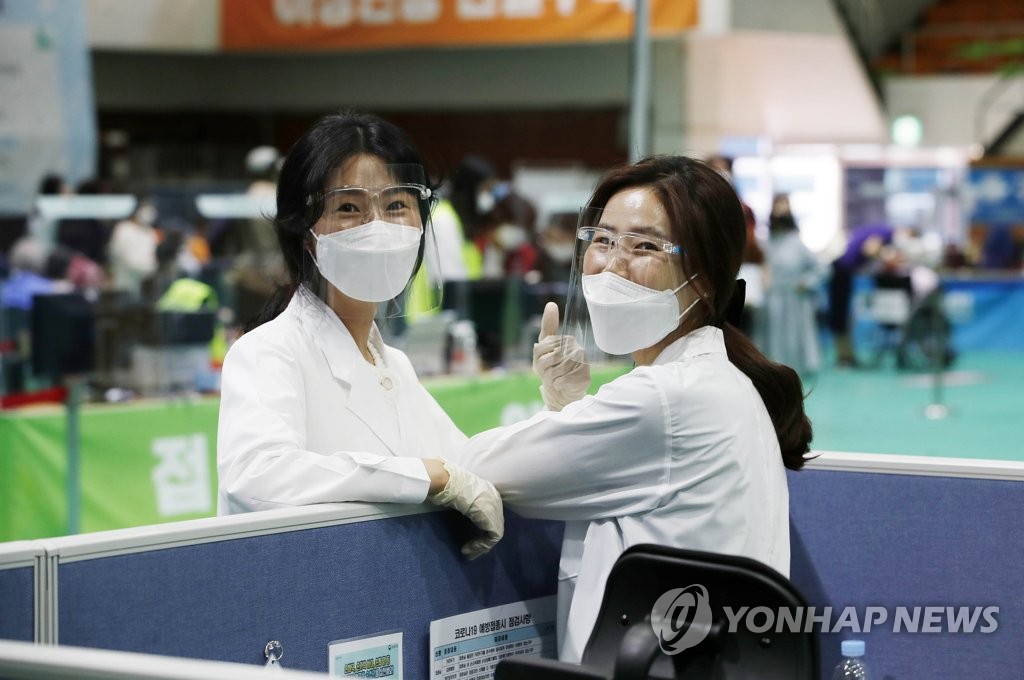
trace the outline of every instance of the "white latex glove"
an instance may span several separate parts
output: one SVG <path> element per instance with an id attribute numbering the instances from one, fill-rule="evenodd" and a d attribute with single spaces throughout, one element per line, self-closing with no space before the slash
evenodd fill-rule
<path id="1" fill-rule="evenodd" d="M 547 409 L 559 412 L 567 405 L 583 397 L 589 387 L 591 378 L 589 365 L 585 363 L 583 350 L 573 336 L 564 336 L 556 335 L 559 323 L 559 314 L 557 305 L 553 302 L 547 302 L 542 317 L 538 342 L 533 346 L 533 371 L 542 379 L 541 394 Z"/>
<path id="2" fill-rule="evenodd" d="M 462 546 L 461 552 L 472 560 L 486 553 L 498 543 L 504 534 L 504 522 L 502 501 L 500 495 L 491 483 L 460 467 L 444 462 L 444 468 L 449 472 L 449 479 L 443 490 L 431 496 L 427 500 L 436 505 L 452 508 L 465 516 L 484 532 L 483 536 L 471 540 Z"/>

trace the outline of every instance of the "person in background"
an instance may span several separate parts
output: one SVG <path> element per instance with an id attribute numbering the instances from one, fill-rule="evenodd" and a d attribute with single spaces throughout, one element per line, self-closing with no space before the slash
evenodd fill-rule
<path id="1" fill-rule="evenodd" d="M 280 154 L 274 146 L 262 145 L 252 148 L 247 152 L 245 162 L 246 171 L 251 180 L 246 192 L 249 196 L 274 198 L 276 192 L 276 180 L 281 159 Z"/>
<path id="2" fill-rule="evenodd" d="M 152 200 L 140 196 L 135 210 L 130 217 L 117 223 L 114 228 L 108 246 L 107 261 L 113 287 L 123 292 L 131 299 L 140 300 L 143 296 L 143 283 L 157 272 L 157 264 L 156 252 L 159 238 L 155 225 L 159 214 Z"/>
<path id="3" fill-rule="evenodd" d="M 38 195 L 71 195 L 72 189 L 64 180 L 60 175 L 51 173 L 44 176 L 40 181 Z"/>
<path id="4" fill-rule="evenodd" d="M 944 243 L 941 236 L 933 231 L 924 232 L 920 227 L 910 227 L 898 229 L 894 232 L 892 244 L 881 252 L 879 257 L 883 264 L 888 260 L 895 259 L 899 268 L 903 269 L 911 279 L 913 303 L 917 304 L 927 297 L 937 292 L 941 285 L 941 279 L 938 271 L 942 265 Z M 892 256 L 886 254 L 886 249 L 896 251 Z"/>
<path id="5" fill-rule="evenodd" d="M 440 261 L 439 266 L 441 281 L 476 280 L 482 275 L 482 259 L 479 251 L 474 244 L 474 238 L 483 225 L 484 218 L 494 207 L 495 201 L 492 189 L 498 183 L 496 170 L 488 160 L 476 154 L 469 154 L 461 160 L 447 186 L 441 189 L 441 196 L 432 215 Z"/>
<path id="6" fill-rule="evenodd" d="M 203 227 L 210 253 L 216 260 L 216 267 L 222 274 L 221 291 L 239 325 L 245 325 L 257 317 L 267 301 L 273 294 L 279 281 L 285 279 L 285 269 L 270 220 L 263 216 L 263 211 L 257 208 L 258 216 L 214 220 Z M 249 183 L 244 193 L 258 206 L 271 203 L 276 195 L 276 184 L 280 155 L 275 147 L 263 145 L 252 148 L 245 156 L 244 170 Z"/>
<path id="7" fill-rule="evenodd" d="M 756 218 L 750 206 L 741 199 L 737 190 L 737 196 L 740 200 L 746 228 L 746 240 L 743 260 L 737 277 L 745 281 L 745 296 L 738 328 L 756 343 L 763 343 L 763 330 L 760 315 L 764 300 L 764 254 L 756 233 Z M 733 159 L 722 155 L 713 155 L 708 158 L 707 163 L 729 181 L 735 190 L 733 170 Z"/>
<path id="8" fill-rule="evenodd" d="M 764 311 L 764 352 L 771 359 L 791 367 L 804 377 L 816 374 L 821 368 L 821 356 L 816 318 L 816 293 L 826 274 L 825 269 L 801 240 L 799 230 L 785 195 L 779 195 L 774 202 L 769 223 L 770 237 L 767 247 L 767 282 Z"/>
<path id="9" fill-rule="evenodd" d="M 448 282 L 472 281 L 480 279 L 483 274 L 483 258 L 471 236 L 485 213 L 493 209 L 493 198 L 490 194 L 490 188 L 496 181 L 496 173 L 490 162 L 480 156 L 470 154 L 463 158 L 450 180 L 438 189 L 436 201 L 430 218 L 437 250 L 429 249 L 426 253 L 426 259 L 411 286 L 405 302 L 405 318 L 411 325 L 434 316 L 438 312 L 437 302 L 429 291 Z"/>
<path id="10" fill-rule="evenodd" d="M 850 331 L 850 319 L 854 277 L 856 273 L 876 259 L 884 246 L 889 244 L 893 241 L 894 230 L 891 225 L 883 223 L 860 225 L 849 233 L 844 253 L 832 262 L 828 291 L 829 305 L 828 319 L 835 347 L 837 365 L 841 367 L 854 367 L 858 365 L 855 353 L 852 335 Z"/>
<path id="11" fill-rule="evenodd" d="M 753 220 L 747 220 L 747 234 L 743 260 L 737 276 L 745 282 L 745 295 L 738 328 L 755 343 L 764 346 L 764 327 L 763 312 L 765 301 L 765 255 L 757 237 Z"/>
<path id="12" fill-rule="evenodd" d="M 185 230 L 186 234 L 185 249 L 191 259 L 201 268 L 208 266 L 212 260 L 212 255 L 210 245 L 206 237 L 207 222 L 203 220 L 195 224 L 189 224 Z"/>
<path id="13" fill-rule="evenodd" d="M 13 244 L 9 255 L 10 274 L 0 287 L 0 307 L 27 311 L 31 309 L 33 295 L 69 291 L 60 289 L 55 280 L 45 275 L 47 261 L 46 248 L 37 238 L 23 237 Z"/>
<path id="14" fill-rule="evenodd" d="M 707 160 L 708 165 L 719 173 L 728 181 L 735 191 L 740 202 L 748 235 L 754 232 L 756 225 L 756 220 L 753 211 L 747 203 L 742 200 L 736 187 L 733 169 L 734 160 L 730 157 L 719 155 L 712 155 Z"/>
<path id="15" fill-rule="evenodd" d="M 42 245 L 47 254 L 52 249 L 57 239 L 57 231 L 59 220 L 43 216 L 34 202 L 30 212 L 30 219 L 29 234 Z M 61 175 L 51 173 L 46 175 L 40 180 L 37 196 L 65 196 L 70 195 L 74 192 Z"/>
<path id="16" fill-rule="evenodd" d="M 537 252 L 533 239 L 536 211 L 532 203 L 509 189 L 508 185 L 495 186 L 497 202 L 485 217 L 474 241 L 482 256 L 482 278 L 490 281 L 481 285 L 492 295 L 499 294 L 501 299 L 492 298 L 488 306 L 492 313 L 482 315 L 480 297 L 470 297 L 470 314 L 477 336 L 477 350 L 485 367 L 503 366 L 529 355 L 523 340 L 524 316 L 540 313 L 527 307 L 529 301 L 523 285 L 536 266 Z M 525 333 L 532 336 L 532 330 L 526 329 Z"/>
<path id="17" fill-rule="evenodd" d="M 162 297 L 175 281 L 195 274 L 198 270 L 195 263 L 191 261 L 185 248 L 185 237 L 182 231 L 175 229 L 171 230 L 161 230 L 160 237 L 155 249 L 156 270 L 146 287 L 145 297 L 149 300 L 157 300 Z"/>
<path id="18" fill-rule="evenodd" d="M 170 256 L 173 260 L 173 267 L 179 275 L 194 277 L 199 276 L 204 265 L 209 263 L 210 257 L 208 245 L 203 237 L 197 233 L 195 225 L 181 217 L 173 216 L 165 219 L 161 219 L 158 231 L 160 242 L 157 251 L 158 266 L 162 265 L 161 257 L 167 257 L 168 253 L 161 253 L 161 247 L 168 238 L 174 236 L 179 243 L 173 244 L 168 244 L 167 248 L 174 248 Z"/>
<path id="19" fill-rule="evenodd" d="M 608 354 L 631 355 L 636 367 L 588 396 L 589 370 L 569 339 L 557 335 L 558 307 L 548 304 L 534 351 L 534 368 L 540 375 L 546 409 L 526 421 L 475 435 L 452 459 L 495 484 L 508 506 L 524 516 L 566 521 L 559 576 L 558 620 L 559 658 L 578 662 L 595 623 L 610 569 L 624 550 L 635 544 L 648 543 L 747 556 L 788 575 L 790 566 L 789 505 L 786 470 L 803 467 L 813 431 L 804 411 L 802 383 L 796 371 L 768 360 L 726 317 L 737 283 L 746 231 L 741 205 L 727 180 L 702 162 L 684 157 L 655 157 L 609 171 L 595 189 L 576 241 L 582 275 L 580 283 L 597 347 Z"/>
<path id="20" fill-rule="evenodd" d="M 442 456 L 461 448 L 466 438 L 419 382 L 405 353 L 384 344 L 375 320 L 379 305 L 389 305 L 402 296 L 432 241 L 429 218 L 431 195 L 418 151 L 400 129 L 373 115 L 348 112 L 322 117 L 294 143 L 283 164 L 278 184 L 275 228 L 289 278 L 251 328 L 233 344 L 224 360 L 218 435 L 218 514 L 318 503 L 348 501 L 418 503 L 426 501 L 456 509 L 475 523 L 484 534 L 462 547 L 471 558 L 487 552 L 503 535 L 502 502 L 492 485 L 463 468 L 446 463 Z"/>
<path id="21" fill-rule="evenodd" d="M 551 216 L 546 227 L 540 234 L 537 239 L 540 248 L 538 256 L 537 268 L 541 275 L 541 280 L 545 282 L 554 282 L 565 283 L 569 278 L 573 256 L 578 215 L 574 213 L 556 213 Z"/>
<path id="22" fill-rule="evenodd" d="M 56 243 L 87 258 L 98 265 L 102 266 L 106 265 L 106 254 L 108 239 L 110 234 L 109 224 L 96 218 L 87 217 L 61 219 L 58 223 L 57 228 Z M 76 193 L 80 195 L 97 195 L 107 193 L 103 184 L 98 180 L 86 180 L 78 186 Z"/>
<path id="23" fill-rule="evenodd" d="M 484 219 L 484 226 L 477 237 L 476 244 L 482 253 L 483 267 L 483 277 L 488 278 L 503 278 L 511 276 L 521 277 L 535 269 L 538 255 L 536 246 L 533 244 L 536 210 L 528 200 L 512 191 L 502 196 Z"/>
<path id="24" fill-rule="evenodd" d="M 31 349 L 31 325 L 30 316 L 34 296 L 39 295 L 70 292 L 74 289 L 69 282 L 46 277 L 47 249 L 38 238 L 26 235 L 13 243 L 9 255 L 9 277 L 0 281 L 0 366 L 3 372 L 0 376 L 0 385 L 8 394 L 24 391 L 29 371 Z"/>
<path id="25" fill-rule="evenodd" d="M 473 241 L 484 226 L 486 218 L 496 205 L 497 201 L 508 193 L 509 187 L 499 179 L 496 169 L 491 162 L 482 156 L 475 154 L 467 154 L 460 162 L 453 174 L 447 193 L 447 197 L 458 217 L 465 241 Z"/>

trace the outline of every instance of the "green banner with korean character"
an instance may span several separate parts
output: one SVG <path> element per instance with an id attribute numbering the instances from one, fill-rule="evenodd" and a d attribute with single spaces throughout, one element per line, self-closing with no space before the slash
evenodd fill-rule
<path id="1" fill-rule="evenodd" d="M 150 400 L 124 405 L 85 405 L 80 411 L 80 461 L 81 531 L 89 532 L 213 516 L 216 511 L 216 437 L 219 400 L 212 398 Z M 54 407 L 0 412 L 0 541 L 53 537 L 67 534 L 67 428 L 64 408 Z M 465 378 L 434 378 L 424 384 L 466 435 L 524 420 L 543 408 L 539 390 L 539 379 L 532 374 L 513 373 Z M 627 366 L 611 369 L 594 369 L 591 391 L 629 370 Z"/>
<path id="2" fill-rule="evenodd" d="M 151 401 L 132 405 L 87 405 L 80 410 L 80 459 L 81 531 L 88 532 L 212 516 L 215 512 L 217 399 Z M 0 414 L 0 540 L 32 539 L 66 534 L 67 524 L 67 425 L 64 410 L 56 407 Z"/>

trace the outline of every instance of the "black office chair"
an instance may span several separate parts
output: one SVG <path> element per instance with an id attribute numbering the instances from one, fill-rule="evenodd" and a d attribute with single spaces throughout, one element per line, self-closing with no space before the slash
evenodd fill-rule
<path id="1" fill-rule="evenodd" d="M 502 661 L 496 669 L 496 680 L 596 678 L 623 680 L 662 678 L 733 680 L 819 680 L 819 657 L 817 633 L 800 625 L 773 625 L 768 631 L 755 633 L 747 627 L 747 616 L 739 617 L 735 631 L 730 631 L 726 607 L 733 613 L 765 606 L 773 615 L 773 624 L 779 624 L 779 611 L 794 613 L 806 611 L 806 600 L 785 577 L 760 562 L 747 558 L 651 545 L 636 545 L 623 553 L 614 566 L 608 580 L 597 623 L 585 649 L 581 666 L 513 657 Z M 694 603 L 696 591 L 690 586 L 704 586 L 707 607 L 672 608 L 668 615 L 675 621 L 677 636 L 670 630 L 663 634 L 666 640 L 660 642 L 651 623 L 653 606 L 669 591 L 686 589 L 675 595 L 676 604 Z M 671 649 L 673 640 L 681 651 L 671 655 L 662 651 L 661 644 Z M 764 627 L 766 616 L 754 616 L 755 628 Z M 677 620 L 680 613 L 686 621 Z"/>

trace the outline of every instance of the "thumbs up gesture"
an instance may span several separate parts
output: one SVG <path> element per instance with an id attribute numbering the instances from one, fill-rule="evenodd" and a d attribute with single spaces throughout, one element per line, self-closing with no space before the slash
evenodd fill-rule
<path id="1" fill-rule="evenodd" d="M 539 337 L 533 348 L 533 370 L 542 380 L 541 393 L 546 406 L 549 410 L 560 411 L 565 406 L 583 397 L 590 383 L 590 372 L 589 365 L 585 363 L 583 350 L 572 336 L 557 335 L 559 320 L 558 306 L 553 302 L 548 302 L 543 312 Z"/>

